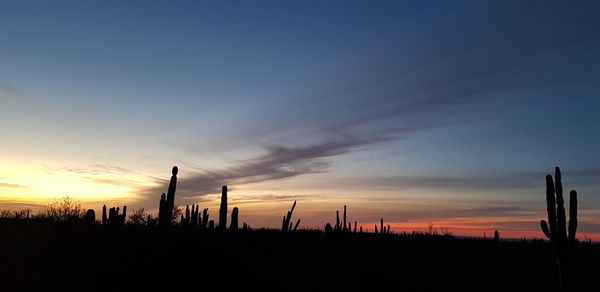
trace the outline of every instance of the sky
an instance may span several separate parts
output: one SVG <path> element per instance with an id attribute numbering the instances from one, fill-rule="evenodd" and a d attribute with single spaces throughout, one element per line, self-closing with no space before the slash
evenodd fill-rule
<path id="1" fill-rule="evenodd" d="M 42 209 L 51 202 L 67 196 L 98 212 L 103 204 L 157 212 L 161 192 L 166 192 L 173 165 L 179 168 L 176 202 L 181 206 L 197 203 L 217 214 L 221 185 L 229 185 L 229 206 L 240 208 L 240 220 L 256 227 L 277 227 L 295 199 L 298 203 L 294 216 L 307 228 L 319 228 L 335 219 L 335 212 L 348 205 L 348 219 L 370 229 L 381 217 L 397 231 L 425 230 L 430 223 L 458 235 L 481 236 L 497 230 L 509 237 L 543 237 L 538 221 L 545 218 L 545 176 L 560 165 L 566 190 L 576 189 L 579 194 L 579 237 L 600 240 L 600 78 L 600 5 L 597 1 L 95 1 L 9 1 L 0 2 L 0 209 Z"/>

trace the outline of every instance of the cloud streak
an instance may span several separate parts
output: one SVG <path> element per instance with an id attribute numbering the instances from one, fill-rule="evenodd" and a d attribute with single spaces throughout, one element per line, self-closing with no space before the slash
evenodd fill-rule
<path id="1" fill-rule="evenodd" d="M 26 189 L 30 188 L 29 187 L 17 184 L 4 183 L 0 182 L 0 187 L 11 188 Z"/>
<path id="2" fill-rule="evenodd" d="M 249 161 L 243 162 L 232 168 L 217 172 L 199 172 L 189 177 L 182 179 L 178 186 L 178 195 L 185 197 L 194 197 L 218 192 L 221 185 L 241 185 L 288 178 L 307 174 L 323 172 L 329 167 L 330 163 L 322 159 L 345 154 L 355 148 L 376 143 L 380 143 L 396 138 L 400 135 L 409 134 L 420 129 L 406 129 L 396 129 L 387 132 L 387 136 L 381 133 L 374 136 L 357 138 L 346 135 L 332 138 L 328 141 L 318 144 L 298 147 L 278 146 L 270 146 L 266 148 L 267 153 Z M 163 187 L 142 191 L 148 195 L 164 192 Z"/>

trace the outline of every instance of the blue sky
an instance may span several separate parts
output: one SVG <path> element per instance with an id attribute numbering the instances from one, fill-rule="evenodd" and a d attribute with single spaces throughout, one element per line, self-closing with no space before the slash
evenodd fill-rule
<path id="1" fill-rule="evenodd" d="M 580 190 L 584 231 L 600 232 L 598 217 L 600 161 L 599 150 L 600 71 L 600 5 L 589 0 L 570 4 L 565 1 L 285 1 L 174 2 L 120 1 L 3 1 L 0 5 L 0 120 L 3 130 L 0 157 L 5 163 L 0 174 L 0 203 L 7 207 L 35 204 L 67 194 L 76 198 L 89 187 L 101 190 L 81 199 L 94 207 L 105 201 L 154 209 L 172 165 L 180 166 L 179 203 L 203 202 L 210 205 L 221 184 L 229 184 L 240 198 L 254 198 L 247 218 L 268 226 L 271 219 L 257 210 L 279 198 L 287 204 L 294 197 L 307 204 L 304 215 L 316 225 L 325 220 L 321 208 L 353 203 L 365 207 L 356 211 L 364 222 L 380 213 L 390 218 L 419 205 L 426 209 L 418 214 L 397 217 L 398 222 L 415 221 L 490 220 L 489 206 L 509 207 L 526 201 L 521 219 L 543 217 L 544 175 L 558 165 L 564 169 L 565 183 Z M 18 169 L 38 169 L 35 178 L 60 182 L 69 175 L 80 179 L 75 187 L 67 180 L 53 191 L 31 186 Z M 493 217 L 518 227 L 514 214 L 499 210 Z M 45 195 L 28 197 L 24 188 L 15 191 L 14 184 Z M 381 198 L 394 201 L 389 210 L 379 203 Z"/>

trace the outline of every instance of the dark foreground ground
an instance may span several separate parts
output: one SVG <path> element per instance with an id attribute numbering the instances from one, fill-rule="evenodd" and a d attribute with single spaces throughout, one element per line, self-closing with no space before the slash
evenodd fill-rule
<path id="1" fill-rule="evenodd" d="M 431 291 L 557 291 L 557 275 L 552 246 L 540 241 L 515 242 L 486 240 L 458 239 L 450 237 L 425 235 L 329 234 L 313 231 L 301 231 L 287 234 L 266 230 L 243 232 L 227 232 L 188 230 L 181 229 L 161 230 L 157 228 L 128 226 L 117 230 L 71 224 L 1 221 L 0 226 L 0 291 L 229 291 Z M 572 291 L 600 291 L 600 245 L 579 244 L 575 250 Z"/>

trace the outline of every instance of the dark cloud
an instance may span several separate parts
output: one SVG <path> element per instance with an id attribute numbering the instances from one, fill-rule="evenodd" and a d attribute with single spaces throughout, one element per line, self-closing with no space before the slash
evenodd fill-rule
<path id="1" fill-rule="evenodd" d="M 306 174 L 324 172 L 329 166 L 329 162 L 322 160 L 325 158 L 344 154 L 358 147 L 386 141 L 395 138 L 402 133 L 410 133 L 418 129 L 396 129 L 388 131 L 386 136 L 382 133 L 368 138 L 366 137 L 356 138 L 348 135 L 335 137 L 326 142 L 318 144 L 298 147 L 276 146 L 266 147 L 267 153 L 255 159 L 241 163 L 232 168 L 217 172 L 197 172 L 190 177 L 182 178 L 178 184 L 178 195 L 185 197 L 191 197 L 220 192 L 219 191 L 221 185 L 240 185 L 288 178 Z M 164 192 L 165 186 L 142 191 L 146 194 L 155 195 Z"/>

